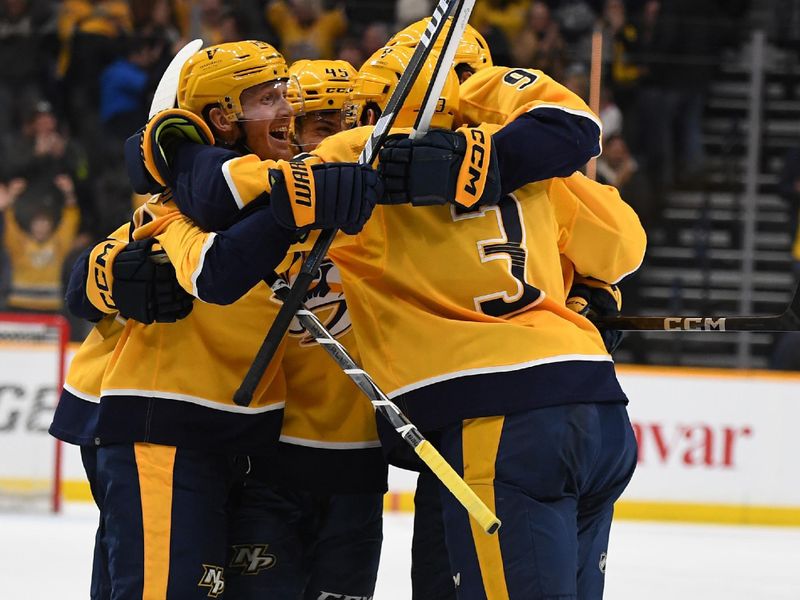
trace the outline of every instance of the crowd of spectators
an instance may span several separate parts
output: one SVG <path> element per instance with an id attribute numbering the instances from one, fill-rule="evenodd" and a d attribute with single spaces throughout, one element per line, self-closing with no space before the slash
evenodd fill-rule
<path id="1" fill-rule="evenodd" d="M 432 0 L 357 0 L 337 3 L 315 0 L 0 0 L 0 206 L 4 252 L 0 256 L 0 309 L 58 310 L 58 303 L 20 301 L 20 289 L 42 297 L 56 288 L 76 253 L 123 222 L 140 199 L 131 194 L 122 164 L 122 141 L 145 122 L 149 98 L 168 60 L 185 41 L 199 37 L 209 44 L 247 38 L 262 39 L 279 47 L 289 61 L 305 58 L 341 58 L 357 67 L 399 28 L 432 12 Z M 720 29 L 710 36 L 708 26 L 743 14 L 747 0 L 478 0 L 471 22 L 487 39 L 497 64 L 539 68 L 588 99 L 592 31 L 602 31 L 604 42 L 601 115 L 605 125 L 605 155 L 597 167 L 600 178 L 621 188 L 637 207 L 647 227 L 656 222 L 663 191 L 678 181 L 702 174 L 704 157 L 699 128 L 706 88 L 717 62 Z"/>

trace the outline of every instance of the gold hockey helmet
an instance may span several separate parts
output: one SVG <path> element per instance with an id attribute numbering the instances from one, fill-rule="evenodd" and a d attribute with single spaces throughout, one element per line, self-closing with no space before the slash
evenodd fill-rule
<path id="1" fill-rule="evenodd" d="M 292 105 L 301 105 L 306 114 L 318 111 L 341 110 L 347 100 L 357 74 L 355 68 L 348 62 L 341 60 L 299 60 L 291 65 L 289 69 L 289 76 L 297 81 L 301 98 L 297 98 L 298 92 L 296 85 L 290 88 L 288 98 Z"/>
<path id="2" fill-rule="evenodd" d="M 468 23 L 457 48 L 454 59 L 454 65 L 466 64 L 474 71 L 493 66 L 493 62 L 488 44 L 482 35 Z M 397 45 L 414 48 L 420 40 L 429 23 L 431 18 L 427 17 L 409 25 L 397 33 L 387 42 L 386 46 L 393 46 Z M 442 50 L 447 29 L 445 30 L 434 45 L 434 50 Z"/>
<path id="3" fill-rule="evenodd" d="M 360 123 L 363 113 L 369 102 L 374 102 L 383 111 L 400 78 L 405 71 L 414 52 L 413 48 L 398 45 L 380 49 L 367 60 L 358 72 L 348 101 L 343 112 L 347 126 L 353 126 Z M 414 85 L 397 115 L 395 123 L 395 127 L 412 127 L 420 110 L 430 82 L 434 79 L 435 66 L 438 54 L 434 49 L 425 62 Z M 431 127 L 451 128 L 458 109 L 459 101 L 459 82 L 454 70 L 450 69 L 435 111 L 431 121 Z"/>
<path id="4" fill-rule="evenodd" d="M 250 40 L 220 44 L 202 49 L 190 58 L 182 67 L 178 92 L 178 106 L 200 116 L 207 105 L 218 104 L 229 120 L 244 120 L 240 97 L 243 91 L 254 86 L 273 81 L 280 82 L 288 81 L 288 67 L 283 57 L 272 45 L 259 41 Z"/>

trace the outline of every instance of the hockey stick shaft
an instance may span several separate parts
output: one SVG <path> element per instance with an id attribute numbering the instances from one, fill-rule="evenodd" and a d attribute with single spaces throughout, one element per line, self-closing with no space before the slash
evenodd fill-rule
<path id="1" fill-rule="evenodd" d="M 312 311 L 301 305 L 296 315 L 301 324 L 327 352 L 343 371 L 353 381 L 397 432 L 411 447 L 432 472 L 465 508 L 475 521 L 489 534 L 495 533 L 499 528 L 501 523 L 496 516 L 444 459 L 441 455 L 376 384 L 369 374 L 360 368 L 341 343 L 334 338 Z M 271 287 L 280 300 L 288 299 L 291 289 L 281 278 Z"/>
<path id="2" fill-rule="evenodd" d="M 705 316 L 634 316 L 602 317 L 594 321 L 596 325 L 622 331 L 717 331 L 740 332 L 777 332 L 796 331 L 800 330 L 800 284 L 795 290 L 791 301 L 787 309 L 781 315 L 761 316 L 733 316 L 727 317 Z"/>
<path id="3" fill-rule="evenodd" d="M 439 53 L 435 69 L 436 75 L 433 82 L 428 88 L 422 102 L 422 108 L 418 113 L 413 129 L 409 137 L 413 139 L 422 137 L 427 133 L 450 70 L 454 60 L 457 48 L 466 28 L 470 16 L 476 0 L 465 0 L 462 5 L 457 8 L 447 33 L 442 47 L 443 51 Z M 455 37 L 455 43 L 451 42 Z"/>
<path id="4" fill-rule="evenodd" d="M 337 229 L 322 231 L 309 254 L 292 286 L 289 294 L 270 327 L 262 344 L 241 385 L 234 395 L 234 402 L 241 406 L 249 406 L 257 386 L 279 346 L 291 322 L 315 276 L 337 233 Z M 431 20 L 411 58 L 408 67 L 401 77 L 373 131 L 359 157 L 358 162 L 364 164 L 370 164 L 374 161 L 394 122 L 396 115 L 413 87 L 429 54 L 451 15 L 462 6 L 464 0 L 439 0 Z"/>

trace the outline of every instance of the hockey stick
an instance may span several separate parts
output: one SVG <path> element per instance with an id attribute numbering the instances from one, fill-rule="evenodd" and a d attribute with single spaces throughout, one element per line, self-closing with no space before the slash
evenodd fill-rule
<path id="1" fill-rule="evenodd" d="M 356 384 L 372 403 L 376 411 L 380 412 L 397 432 L 414 450 L 431 471 L 465 508 L 472 517 L 487 533 L 494 534 L 502 523 L 469 486 L 444 459 L 441 455 L 376 384 L 369 374 L 359 367 L 341 343 L 334 338 L 314 313 L 301 303 L 296 315 L 301 324 L 326 351 L 352 381 Z M 272 290 L 281 301 L 288 301 L 292 290 L 285 281 L 279 278 L 272 286 Z"/>
<path id="2" fill-rule="evenodd" d="M 234 402 L 240 406 L 249 406 L 257 386 L 279 346 L 291 322 L 315 276 L 337 233 L 336 229 L 322 231 L 310 252 L 265 338 L 241 385 L 234 395 Z M 399 111 L 417 79 L 424 63 L 451 15 L 458 14 L 457 20 L 464 12 L 468 18 L 476 0 L 440 0 L 430 22 L 389 100 L 385 109 L 376 124 L 357 162 L 364 164 L 373 163 L 391 128 Z M 451 44 L 457 44 L 461 37 L 453 38 L 454 23 L 449 32 Z M 449 48 L 442 48 L 443 55 Z"/>
<path id="3" fill-rule="evenodd" d="M 767 316 L 740 316 L 722 317 L 702 316 L 698 317 L 680 316 L 632 316 L 602 317 L 594 320 L 595 325 L 622 331 L 718 331 L 741 332 L 777 332 L 800 331 L 800 284 L 794 292 L 791 302 L 782 314 Z"/>
<path id="4" fill-rule="evenodd" d="M 160 80 L 154 93 L 149 112 L 148 118 L 152 118 L 156 114 L 160 112 L 174 107 L 176 103 L 177 93 L 180 77 L 180 73 L 185 62 L 194 54 L 199 51 L 203 44 L 202 39 L 195 39 L 187 44 L 179 50 L 170 62 Z"/>

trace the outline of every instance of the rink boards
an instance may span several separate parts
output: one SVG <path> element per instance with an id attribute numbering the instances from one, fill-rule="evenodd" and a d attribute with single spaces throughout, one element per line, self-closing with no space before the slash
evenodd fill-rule
<path id="1" fill-rule="evenodd" d="M 639 464 L 634 478 L 617 507 L 617 518 L 753 524 L 800 525 L 800 480 L 797 476 L 800 453 L 800 375 L 754 372 L 620 366 L 618 370 L 624 388 L 630 400 L 629 411 L 639 444 Z M 53 442 L 46 433 L 54 401 L 53 353 L 27 345 L 0 344 L 0 485 L 35 486 L 50 476 Z M 65 500 L 91 500 L 76 448 L 64 448 L 63 489 Z M 391 510 L 411 510 L 414 474 L 393 470 L 385 505 Z"/>

